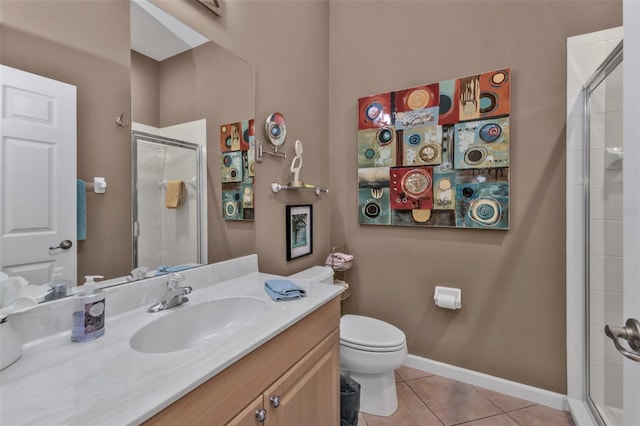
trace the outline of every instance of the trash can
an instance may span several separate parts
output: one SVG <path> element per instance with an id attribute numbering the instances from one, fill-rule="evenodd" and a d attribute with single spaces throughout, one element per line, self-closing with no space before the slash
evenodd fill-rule
<path id="1" fill-rule="evenodd" d="M 341 417 L 340 426 L 357 426 L 360 403 L 360 391 L 361 385 L 350 377 L 341 374 L 340 381 L 340 409 Z"/>

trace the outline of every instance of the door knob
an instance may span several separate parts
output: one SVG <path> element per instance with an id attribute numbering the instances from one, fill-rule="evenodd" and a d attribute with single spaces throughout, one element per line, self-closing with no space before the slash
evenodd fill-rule
<path id="1" fill-rule="evenodd" d="M 640 363 L 640 322 L 630 317 L 626 322 L 624 327 L 611 326 L 607 325 L 605 327 L 605 334 L 610 338 L 611 338 L 617 350 L 626 357 Z M 620 344 L 619 339 L 626 339 L 631 350 L 626 349 Z"/>
<path id="2" fill-rule="evenodd" d="M 53 247 L 49 247 L 49 250 L 61 249 L 66 250 L 72 247 L 73 244 L 71 240 L 64 240 L 59 243 L 59 246 Z"/>

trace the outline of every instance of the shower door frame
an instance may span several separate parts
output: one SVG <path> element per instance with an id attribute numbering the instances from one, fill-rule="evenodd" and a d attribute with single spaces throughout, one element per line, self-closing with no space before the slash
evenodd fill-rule
<path id="1" fill-rule="evenodd" d="M 195 187 L 197 205 L 196 216 L 197 240 L 197 263 L 204 264 L 208 263 L 207 254 L 207 243 L 205 222 L 207 218 L 206 213 L 206 173 L 206 149 L 202 145 L 135 130 L 132 133 L 132 223 L 133 228 L 132 249 L 132 264 L 134 269 L 138 267 L 138 244 L 139 232 L 138 209 L 138 195 L 137 184 L 138 180 L 137 165 L 137 148 L 138 138 L 143 138 L 150 142 L 168 146 L 194 150 L 196 155 L 196 189 Z"/>
<path id="2" fill-rule="evenodd" d="M 591 398 L 590 393 L 591 380 L 590 343 L 590 301 L 591 286 L 590 279 L 590 172 L 590 133 L 591 123 L 590 119 L 591 103 L 591 93 L 609 76 L 612 71 L 623 62 L 623 40 L 621 40 L 587 81 L 583 85 L 582 94 L 584 113 L 583 128 L 584 150 L 583 160 L 584 198 L 584 239 L 585 243 L 584 262 L 585 296 L 585 325 L 584 334 L 585 349 L 584 376 L 585 380 L 583 400 L 587 405 L 589 413 L 597 424 L 602 426 L 607 425 L 598 408 Z"/>

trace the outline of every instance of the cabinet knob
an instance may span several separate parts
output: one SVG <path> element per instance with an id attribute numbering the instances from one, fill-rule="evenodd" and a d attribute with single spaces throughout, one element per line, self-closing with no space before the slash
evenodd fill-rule
<path id="1" fill-rule="evenodd" d="M 280 400 L 279 396 L 274 396 L 270 398 L 270 402 L 273 407 L 276 408 L 280 406 Z"/>
<path id="2" fill-rule="evenodd" d="M 267 415 L 266 410 L 262 409 L 258 409 L 255 413 L 257 421 L 260 422 L 264 422 L 266 418 Z"/>

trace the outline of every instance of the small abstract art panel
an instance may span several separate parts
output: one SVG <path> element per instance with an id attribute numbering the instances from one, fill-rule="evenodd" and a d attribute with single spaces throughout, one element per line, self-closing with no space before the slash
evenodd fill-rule
<path id="1" fill-rule="evenodd" d="M 255 140 L 254 119 L 220 125 L 221 172 L 222 194 L 222 219 L 227 220 L 254 220 L 254 190 L 255 165 L 254 158 Z"/>
<path id="2" fill-rule="evenodd" d="M 491 229 L 509 230 L 510 106 L 511 69 L 504 69 L 453 79 L 358 99 L 358 186 L 359 220 L 360 224 Z"/>

